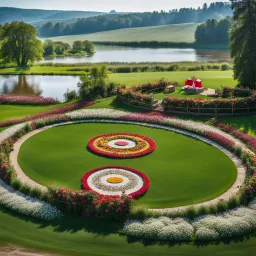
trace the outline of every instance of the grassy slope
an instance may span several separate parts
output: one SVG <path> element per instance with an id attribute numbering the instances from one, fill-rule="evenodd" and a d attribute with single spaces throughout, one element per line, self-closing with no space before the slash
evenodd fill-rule
<path id="1" fill-rule="evenodd" d="M 152 129 L 140 126 L 113 124 L 81 124 L 54 128 L 34 136 L 24 143 L 19 154 L 19 161 L 20 165 L 27 175 L 36 181 L 44 185 L 50 185 L 54 183 L 57 186 L 69 187 L 75 189 L 80 189 L 80 180 L 84 173 L 101 166 L 110 166 L 114 165 L 127 166 L 140 170 L 148 176 L 152 182 L 150 190 L 138 201 L 146 207 L 153 208 L 170 207 L 197 203 L 214 198 L 227 190 L 234 182 L 236 178 L 236 169 L 233 163 L 225 154 L 213 147 L 194 139 L 171 132 L 158 129 Z M 109 159 L 93 154 L 86 149 L 87 144 L 90 139 L 103 133 L 114 133 L 125 132 L 142 134 L 151 138 L 156 142 L 157 148 L 153 153 L 145 157 L 126 160 L 124 159 Z M 51 149 L 51 154 L 46 153 Z M 33 152 L 33 158 L 31 158 L 31 152 Z M 213 182 L 208 183 L 209 179 Z"/>
<path id="2" fill-rule="evenodd" d="M 20 118 L 32 115 L 41 112 L 53 109 L 60 106 L 62 106 L 65 104 L 58 104 L 60 105 L 42 106 L 26 106 L 8 105 L 0 105 L 0 114 L 1 112 L 0 118 L 0 122 L 13 119 Z"/>
<path id="3" fill-rule="evenodd" d="M 75 35 L 56 37 L 48 38 L 54 41 L 61 41 L 66 42 L 70 44 L 77 40 L 105 41 L 123 41 L 127 42 L 134 41 L 150 41 L 154 40 L 157 41 L 180 42 L 187 42 L 189 43 L 194 42 L 194 35 L 196 28 L 199 25 L 196 23 L 189 23 L 185 24 L 180 24 L 159 26 L 145 27 L 123 29 L 94 33 L 91 34 Z"/>
<path id="4" fill-rule="evenodd" d="M 98 255 L 113 256 L 125 255 L 128 256 L 132 255 L 137 256 L 173 255 L 180 256 L 202 256 L 207 255 L 211 256 L 215 255 L 222 256 L 242 256 L 246 255 L 250 256 L 254 255 L 256 248 L 256 236 L 242 240 L 237 240 L 226 243 L 220 242 L 201 246 L 190 243 L 176 244 L 159 244 L 148 241 L 136 241 L 129 239 L 125 236 L 118 235 L 117 231 L 122 228 L 122 224 L 89 219 L 65 219 L 52 224 L 45 222 L 33 221 L 24 217 L 20 218 L 19 216 L 8 213 L 0 209 L 0 240 L 2 243 L 9 242 L 23 245 L 24 246 L 61 253 L 63 255 L 76 256 L 81 255 L 100 256 Z"/>

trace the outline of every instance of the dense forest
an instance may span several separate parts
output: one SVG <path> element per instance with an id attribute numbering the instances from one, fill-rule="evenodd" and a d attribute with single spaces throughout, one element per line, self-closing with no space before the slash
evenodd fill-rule
<path id="1" fill-rule="evenodd" d="M 222 2 L 216 2 L 209 5 L 205 4 L 200 8 L 188 8 L 174 9 L 167 12 L 162 11 L 158 12 L 133 13 L 120 15 L 104 15 L 78 19 L 77 21 L 71 24 L 58 23 L 54 24 L 49 22 L 41 26 L 39 29 L 40 36 L 45 37 L 66 35 L 79 34 L 84 34 L 103 31 L 126 28 L 137 27 L 154 26 L 171 24 L 190 23 L 197 23 L 204 22 L 208 19 L 214 19 L 219 20 L 232 15 L 231 7 L 230 3 Z"/>
<path id="2" fill-rule="evenodd" d="M 229 40 L 229 32 L 232 26 L 232 22 L 231 18 L 227 18 L 219 21 L 215 19 L 210 19 L 203 23 L 198 26 L 196 31 L 195 33 L 196 43 L 201 44 L 228 44 Z"/>
<path id="3" fill-rule="evenodd" d="M 103 14 L 105 15 L 106 13 L 97 12 L 85 11 L 68 11 L 50 10 L 28 9 L 13 8 L 5 7 L 0 7 L 0 24 L 2 24 L 14 21 L 22 21 L 30 23 L 34 22 L 43 21 L 53 21 L 73 19 L 90 17 L 93 16 L 97 16 Z"/>

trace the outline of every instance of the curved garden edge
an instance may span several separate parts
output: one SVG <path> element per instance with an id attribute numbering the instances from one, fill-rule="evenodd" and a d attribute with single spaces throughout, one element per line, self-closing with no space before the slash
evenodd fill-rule
<path id="1" fill-rule="evenodd" d="M 195 138 L 213 146 L 219 149 L 225 154 L 233 161 L 236 166 L 238 174 L 237 173 L 237 178 L 233 186 L 220 196 L 214 199 L 201 203 L 192 206 L 197 207 L 203 206 L 207 206 L 218 203 L 220 201 L 224 200 L 228 200 L 230 197 L 238 192 L 241 185 L 243 185 L 246 175 L 246 169 L 243 165 L 240 159 L 231 152 L 215 142 L 202 136 L 190 132 L 175 128 L 165 126 L 161 125 L 151 124 L 129 121 L 105 120 L 96 119 L 92 120 L 88 120 L 72 121 L 60 123 L 44 127 L 33 131 L 27 134 L 17 141 L 14 145 L 14 149 L 10 155 L 10 160 L 17 174 L 17 177 L 29 185 L 33 187 L 38 187 L 45 191 L 48 189 L 46 187 L 39 184 L 30 178 L 25 174 L 21 168 L 18 163 L 18 157 L 19 151 L 23 143 L 31 137 L 41 132 L 54 127 L 72 124 L 99 122 L 100 123 L 116 123 L 131 124 L 161 129 L 172 131 L 191 137 Z M 191 206 L 192 205 L 186 206 L 161 209 L 150 209 L 159 212 L 182 211 Z"/>

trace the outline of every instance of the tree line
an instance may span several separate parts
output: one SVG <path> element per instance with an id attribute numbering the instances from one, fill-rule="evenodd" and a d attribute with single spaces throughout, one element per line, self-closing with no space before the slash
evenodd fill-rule
<path id="1" fill-rule="evenodd" d="M 70 44 L 59 41 L 53 42 L 55 41 L 49 40 L 45 40 L 43 45 L 44 47 L 44 56 L 62 56 L 79 55 L 83 55 L 87 54 L 91 55 L 94 54 L 94 44 L 88 40 L 82 41 L 81 40 L 73 42 L 72 47 Z"/>
<path id="2" fill-rule="evenodd" d="M 229 42 L 229 33 L 232 26 L 232 19 L 230 18 L 224 18 L 226 19 L 222 19 L 219 21 L 215 19 L 210 19 L 203 23 L 198 26 L 195 32 L 195 37 L 197 45 L 198 44 L 226 44 L 226 46 Z"/>
<path id="3" fill-rule="evenodd" d="M 45 37 L 78 34 L 84 34 L 103 31 L 126 28 L 165 25 L 169 24 L 192 23 L 203 22 L 209 19 L 216 19 L 218 20 L 232 15 L 231 7 L 230 3 L 222 2 L 216 2 L 209 5 L 205 3 L 203 7 L 195 8 L 188 8 L 174 9 L 167 12 L 163 11 L 159 12 L 155 11 L 154 12 L 134 13 L 119 15 L 103 15 L 92 17 L 79 19 L 75 22 L 70 24 L 66 24 L 59 22 L 54 24 L 51 22 L 46 23 L 37 29 L 41 36 Z"/>

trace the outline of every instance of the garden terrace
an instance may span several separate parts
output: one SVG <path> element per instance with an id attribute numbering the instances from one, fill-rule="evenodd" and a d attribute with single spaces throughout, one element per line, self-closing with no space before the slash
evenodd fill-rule
<path id="1" fill-rule="evenodd" d="M 165 91 L 168 85 L 173 84 L 177 86 L 179 84 L 175 83 L 171 83 L 167 81 L 161 80 L 160 81 L 153 83 L 147 83 L 142 85 L 136 86 L 132 86 L 128 88 L 125 87 L 127 86 L 122 85 L 118 87 L 117 93 L 117 97 L 118 101 L 126 103 L 131 105 L 138 106 L 151 109 L 155 109 L 158 105 L 158 100 L 152 95 L 154 94 Z"/>
<path id="2" fill-rule="evenodd" d="M 228 99 L 224 98 L 220 98 L 208 100 L 200 99 L 182 99 L 174 98 L 167 96 L 164 99 L 162 103 L 165 112 L 184 113 L 189 114 L 208 115 L 212 115 L 216 116 L 221 115 L 228 115 L 243 114 L 254 113 L 256 110 L 256 93 L 251 94 L 253 95 L 243 98 L 234 98 Z"/>

